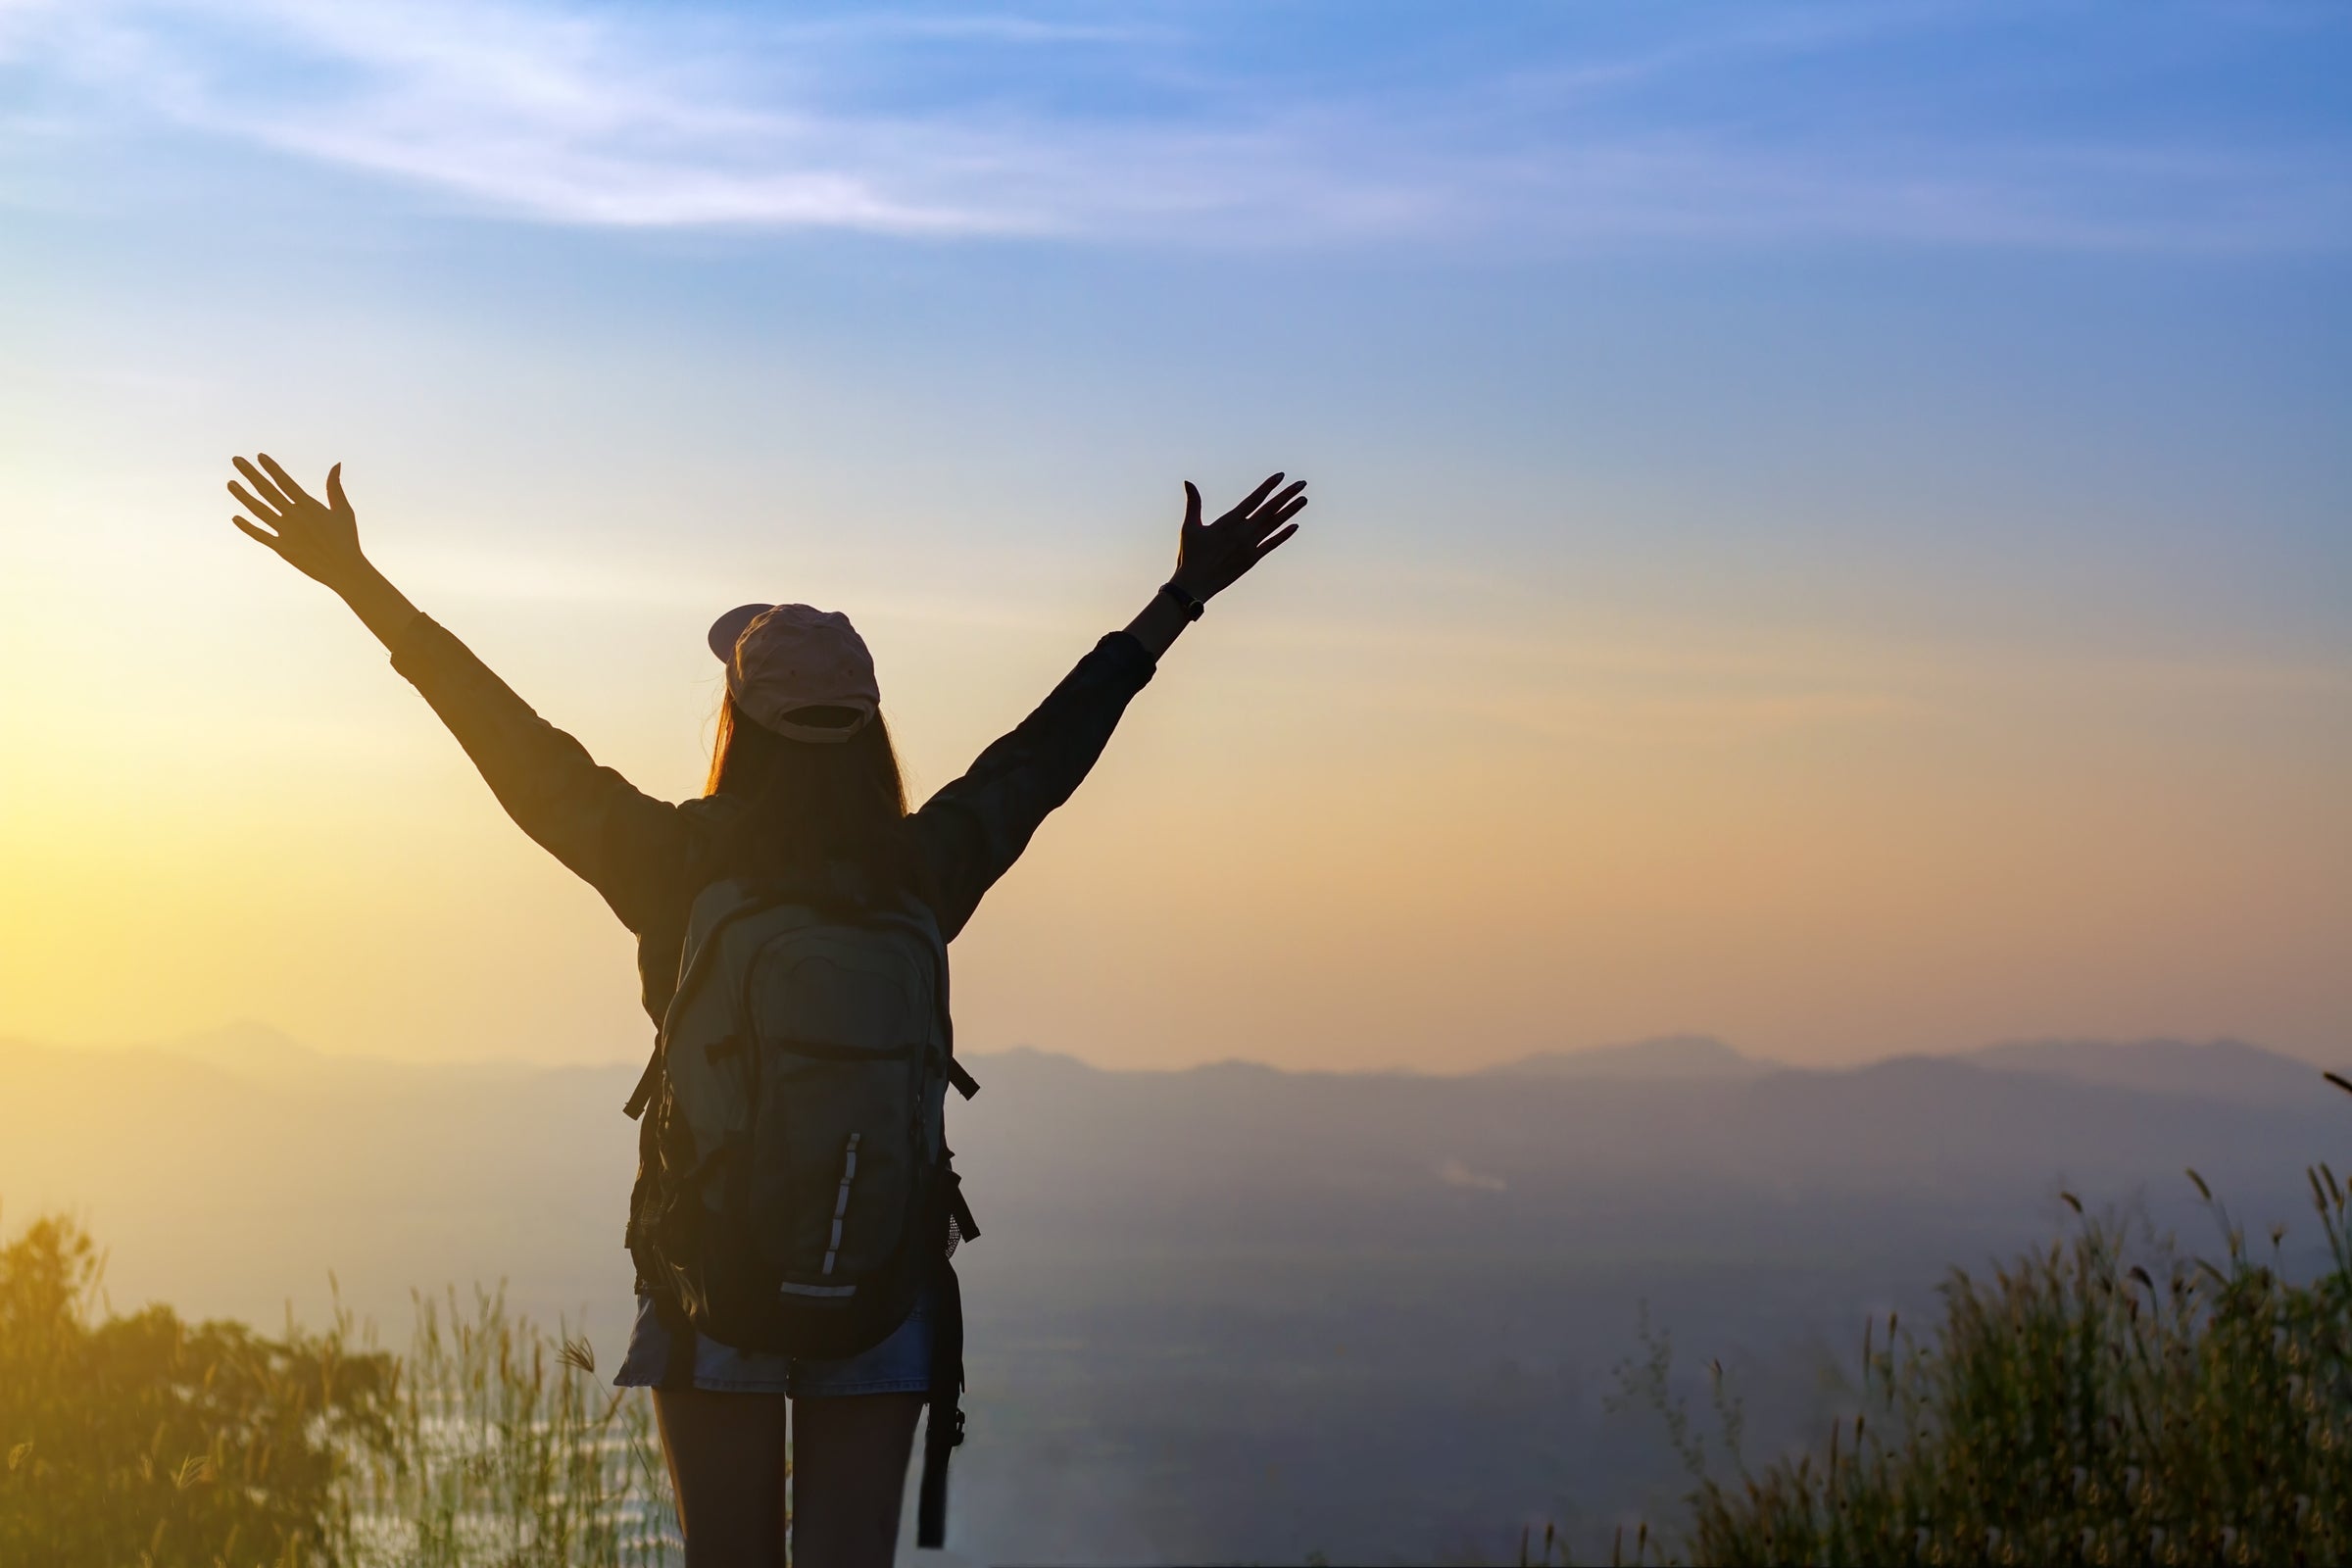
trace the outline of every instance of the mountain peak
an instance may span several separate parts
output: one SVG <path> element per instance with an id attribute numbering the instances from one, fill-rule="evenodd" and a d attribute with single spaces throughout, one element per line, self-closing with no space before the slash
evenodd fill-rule
<path id="1" fill-rule="evenodd" d="M 1543 1052 L 1482 1069 L 1484 1075 L 1680 1080 L 1750 1078 L 1771 1070 L 1775 1064 L 1745 1055 L 1714 1036 L 1696 1034 L 1671 1034 L 1629 1043 L 1581 1050 Z"/>

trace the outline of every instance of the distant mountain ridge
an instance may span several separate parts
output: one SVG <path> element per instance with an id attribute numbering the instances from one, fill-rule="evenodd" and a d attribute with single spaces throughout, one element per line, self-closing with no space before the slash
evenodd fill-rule
<path id="1" fill-rule="evenodd" d="M 2167 1038 L 2132 1040 L 2051 1039 L 2001 1043 L 1961 1054 L 1959 1059 L 1997 1070 L 2029 1072 L 2084 1083 L 2258 1104 L 2293 1103 L 2306 1100 L 2320 1087 L 2320 1066 L 2229 1037 L 2203 1043 Z"/>
<path id="2" fill-rule="evenodd" d="M 1861 1071 L 1890 1061 L 1926 1059 L 2148 1093 L 2269 1105 L 2305 1103 L 2320 1082 L 2321 1065 L 2230 1037 L 2201 1042 L 2167 1037 L 2122 1040 L 2058 1037 L 2008 1041 L 1957 1052 L 1904 1055 L 1832 1067 L 1803 1067 L 1743 1053 L 1712 1034 L 1675 1033 L 1598 1047 L 1544 1051 L 1455 1074 L 1339 1072 L 1341 1076 L 1740 1083 L 1783 1072 L 1837 1073 Z M 166 1058 L 271 1089 L 320 1089 L 362 1081 L 418 1084 L 448 1075 L 468 1080 L 523 1078 L 550 1071 L 586 1072 L 638 1063 L 555 1065 L 514 1058 L 486 1061 L 414 1060 L 323 1051 L 264 1022 L 243 1020 L 153 1044 L 106 1047 L 53 1047 L 27 1040 L 0 1039 L 0 1055 L 16 1049 L 107 1058 Z M 1165 1075 L 1170 1070 L 1110 1068 L 1060 1053 L 1016 1047 L 970 1058 L 1064 1067 L 1093 1073 Z M 1299 1075 L 1294 1070 L 1236 1057 L 1173 1069 L 1177 1074 L 1268 1079 Z M 2352 1071 L 2352 1049 L 2337 1065 Z"/>
<path id="3" fill-rule="evenodd" d="M 414 1084 L 454 1078 L 468 1081 L 521 1078 L 544 1072 L 587 1070 L 589 1064 L 543 1063 L 517 1057 L 475 1060 L 437 1058 L 415 1059 L 323 1050 L 264 1022 L 248 1019 L 161 1041 L 117 1045 L 56 1046 L 22 1038 L 0 1038 L 0 1058 L 12 1052 L 80 1058 L 85 1065 L 110 1062 L 169 1063 L 173 1070 L 193 1066 L 247 1084 L 277 1090 L 322 1090 L 360 1083 Z"/>
<path id="4" fill-rule="evenodd" d="M 2285 1218 L 2300 1201 L 2301 1161 L 2338 1148 L 2352 1104 L 2312 1066 L 2245 1045 L 2027 1043 L 1831 1070 L 1771 1066 L 1697 1036 L 1569 1063 L 1450 1075 L 1289 1072 L 1234 1061 L 1172 1071 L 1120 1071 L 1032 1050 L 970 1057 L 985 1093 L 954 1110 L 956 1146 L 993 1236 L 1083 1250 L 1152 1246 L 1487 1250 L 1505 1257 L 1537 1245 L 1592 1256 L 1671 1235 L 1682 1248 L 1752 1248 L 1779 1226 L 1793 1246 L 1847 1209 L 1943 1215 L 1955 1223 L 2030 1213 L 2060 1179 L 2086 1196 L 2182 1198 L 2181 1165 Z M 459 1068 L 304 1055 L 269 1039 L 222 1044 L 211 1063 L 166 1050 L 53 1048 L 0 1040 L 0 1202 L 12 1217 L 60 1204 L 88 1210 L 138 1267 L 118 1282 L 172 1279 L 172 1293 L 255 1316 L 330 1266 L 374 1309 L 421 1280 L 512 1277 L 524 1299 L 561 1308 L 612 1285 L 637 1133 L 619 1113 L 638 1066 Z"/>
<path id="5" fill-rule="evenodd" d="M 1676 1034 L 1648 1038 L 1626 1044 L 1579 1050 L 1542 1052 L 1480 1069 L 1487 1076 L 1515 1076 L 1671 1079 L 1744 1079 L 1779 1069 L 1781 1064 L 1746 1055 L 1711 1035 Z"/>
<path id="6" fill-rule="evenodd" d="M 1803 1068 L 1746 1054 L 1710 1035 L 1679 1034 L 1592 1049 L 1544 1052 L 1478 1069 L 1477 1076 L 1674 1082 L 1747 1081 L 1780 1071 L 1861 1071 L 1895 1060 L 1944 1060 L 1985 1070 L 2066 1080 L 2073 1083 L 2272 1107 L 2307 1103 L 2322 1083 L 2320 1065 L 2231 1038 L 2201 1042 L 2163 1037 L 2134 1040 L 2065 1039 L 2018 1040 L 1934 1056 L 1899 1057 L 1833 1069 Z"/>

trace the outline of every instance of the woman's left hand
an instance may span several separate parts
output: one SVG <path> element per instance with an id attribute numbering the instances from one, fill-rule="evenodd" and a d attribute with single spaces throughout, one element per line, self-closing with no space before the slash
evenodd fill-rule
<path id="1" fill-rule="evenodd" d="M 1269 476 L 1237 506 L 1208 524 L 1202 522 L 1200 494 L 1191 481 L 1186 481 L 1187 510 L 1181 532 L 1178 564 L 1172 581 L 1202 603 L 1232 584 L 1298 530 L 1292 519 L 1306 504 L 1303 479 L 1283 486 L 1284 473 Z"/>

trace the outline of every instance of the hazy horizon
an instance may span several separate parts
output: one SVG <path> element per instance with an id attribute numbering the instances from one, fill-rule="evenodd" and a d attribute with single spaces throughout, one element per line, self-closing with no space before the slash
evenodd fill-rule
<path id="1" fill-rule="evenodd" d="M 2122 1050 L 2152 1046 L 2184 1048 L 2192 1053 L 2239 1047 L 2326 1070 L 2352 1068 L 2352 1040 L 2339 1039 L 2308 1053 L 2227 1035 L 2204 1040 L 2167 1033 L 2125 1039 L 2036 1034 L 1857 1056 L 1829 1062 L 1772 1056 L 1705 1031 L 1673 1030 L 1623 1039 L 1544 1046 L 1489 1059 L 1449 1061 L 1436 1067 L 1396 1066 L 1298 1067 L 1226 1053 L 1147 1064 L 1125 1063 L 1080 1049 L 1047 1048 L 1025 1039 L 959 1047 L 960 1054 L 977 1058 L 1026 1052 L 1062 1058 L 1099 1070 L 1178 1072 L 1235 1064 L 1284 1071 L 1400 1072 L 1442 1076 L 1475 1075 L 1524 1063 L 1591 1057 L 1635 1061 L 1648 1048 L 1693 1044 L 1723 1049 L 1743 1063 L 1760 1069 L 1832 1070 L 1876 1066 L 1919 1056 L 1961 1060 L 2016 1049 L 2061 1045 Z M 267 1065 L 264 1058 L 249 1054 L 286 1049 L 333 1061 L 429 1067 L 508 1067 L 520 1069 L 642 1067 L 645 1052 L 593 1058 L 563 1055 L 404 1053 L 388 1054 L 297 1037 L 261 1018 L 242 1017 L 163 1037 L 75 1040 L 41 1039 L 21 1033 L 0 1033 L 0 1045 L 106 1053 L 153 1051 L 210 1060 L 218 1054 L 234 1062 Z"/>

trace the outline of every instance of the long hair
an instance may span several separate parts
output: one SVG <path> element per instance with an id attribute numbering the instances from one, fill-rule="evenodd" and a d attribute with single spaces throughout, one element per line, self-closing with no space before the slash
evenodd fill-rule
<path id="1" fill-rule="evenodd" d="M 879 713 L 848 740 L 834 745 L 797 741 L 767 729 L 746 715 L 729 693 L 721 708 L 706 793 L 733 797 L 745 808 L 715 846 L 710 874 L 803 880 L 859 901 L 896 892 L 922 893 L 923 879 L 906 826 L 908 810 L 903 775 L 887 726 Z"/>

